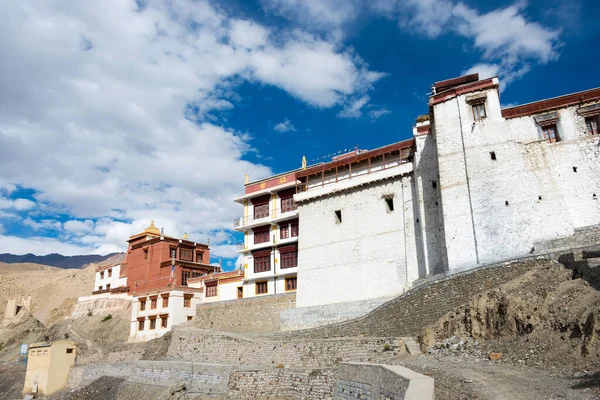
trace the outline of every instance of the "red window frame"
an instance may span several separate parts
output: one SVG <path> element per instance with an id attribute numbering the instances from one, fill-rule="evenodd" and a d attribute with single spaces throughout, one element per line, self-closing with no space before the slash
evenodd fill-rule
<path id="1" fill-rule="evenodd" d="M 190 277 L 191 273 L 191 271 L 183 270 L 181 276 L 181 285 L 183 286 L 187 286 L 187 282 Z"/>
<path id="2" fill-rule="evenodd" d="M 299 224 L 298 220 L 296 220 L 291 223 L 291 236 L 293 237 L 297 237 L 299 232 Z"/>
<path id="3" fill-rule="evenodd" d="M 214 283 L 207 283 L 206 286 L 206 297 L 212 297 L 217 296 L 217 282 L 212 282 Z"/>
<path id="4" fill-rule="evenodd" d="M 298 256 L 297 251 L 292 252 L 281 253 L 280 255 L 281 263 L 281 268 L 283 269 L 288 268 L 292 268 L 297 267 L 298 262 L 297 264 Z"/>
<path id="5" fill-rule="evenodd" d="M 266 272 L 271 270 L 271 258 L 270 253 L 269 255 L 259 256 L 254 258 L 254 272 L 257 273 L 262 272 Z"/>
<path id="6" fill-rule="evenodd" d="M 281 201 L 281 211 L 282 213 L 292 211 L 296 209 L 296 206 L 292 196 L 287 198 L 282 198 Z"/>
<path id="7" fill-rule="evenodd" d="M 270 241 L 269 237 L 270 233 L 270 229 L 271 228 L 267 227 L 266 228 L 254 230 L 254 244 L 256 244 L 265 243 Z"/>
<path id="8" fill-rule="evenodd" d="M 262 281 L 264 282 L 256 282 L 255 287 L 256 285 L 256 294 L 268 294 L 268 282 L 266 281 Z"/>
<path id="9" fill-rule="evenodd" d="M 288 224 L 281 224 L 280 227 L 280 239 L 285 239 L 290 237 L 290 225 Z"/>
<path id="10" fill-rule="evenodd" d="M 547 143 L 555 143 L 560 141 L 561 140 L 558 132 L 556 124 L 551 124 L 542 127 L 542 130 Z"/>
<path id="11" fill-rule="evenodd" d="M 268 201 L 263 203 L 257 204 L 254 205 L 254 213 L 253 215 L 255 220 L 258 219 L 265 218 L 269 216 L 269 203 Z"/>

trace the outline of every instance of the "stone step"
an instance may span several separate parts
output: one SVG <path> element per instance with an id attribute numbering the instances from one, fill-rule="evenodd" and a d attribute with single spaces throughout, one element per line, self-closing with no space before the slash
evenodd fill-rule
<path id="1" fill-rule="evenodd" d="M 420 346 L 416 339 L 412 337 L 402 337 L 401 339 L 404 341 L 405 347 L 407 351 L 410 355 L 420 355 L 421 353 Z"/>

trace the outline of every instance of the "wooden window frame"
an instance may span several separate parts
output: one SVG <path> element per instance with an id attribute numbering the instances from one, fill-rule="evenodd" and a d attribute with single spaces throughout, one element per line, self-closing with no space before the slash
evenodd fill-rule
<path id="1" fill-rule="evenodd" d="M 557 124 L 546 124 L 548 125 L 541 126 L 543 136 L 547 143 L 556 143 L 561 141 L 561 139 L 557 128 Z"/>
<path id="2" fill-rule="evenodd" d="M 292 211 L 296 209 L 297 207 L 294 202 L 293 197 L 289 197 L 285 198 L 281 198 L 281 212 L 284 213 Z"/>
<path id="3" fill-rule="evenodd" d="M 586 132 L 586 133 L 591 136 L 600 134 L 599 124 L 600 126 L 600 116 L 598 115 L 593 115 L 595 116 L 590 116 L 585 118 Z"/>
<path id="4" fill-rule="evenodd" d="M 166 295 L 162 295 L 162 300 L 161 304 L 162 308 L 167 308 L 169 305 L 169 296 L 168 294 Z"/>
<path id="5" fill-rule="evenodd" d="M 101 271 L 100 274 L 100 279 L 103 280 L 104 278 L 104 271 Z"/>
<path id="6" fill-rule="evenodd" d="M 149 330 L 155 330 L 156 328 L 156 317 L 152 318 L 149 318 Z"/>
<path id="7" fill-rule="evenodd" d="M 177 248 L 171 247 L 169 249 L 170 258 L 172 259 L 176 259 L 177 257 Z"/>
<path id="8" fill-rule="evenodd" d="M 160 328 L 163 329 L 168 328 L 168 315 L 166 316 L 160 316 L 161 322 Z"/>
<path id="9" fill-rule="evenodd" d="M 142 300 L 140 300 L 139 303 L 140 307 L 140 311 L 145 311 L 146 307 L 146 299 Z"/>
<path id="10" fill-rule="evenodd" d="M 290 224 L 289 223 L 283 224 L 284 223 L 280 224 L 280 239 L 286 239 L 290 238 L 291 228 Z"/>
<path id="11" fill-rule="evenodd" d="M 291 232 L 290 233 L 291 237 L 298 237 L 299 233 L 299 221 L 297 220 L 295 220 L 290 223 Z"/>
<path id="12" fill-rule="evenodd" d="M 254 244 L 259 244 L 266 243 L 270 242 L 270 228 L 268 227 L 265 229 L 260 229 L 253 232 Z"/>
<path id="13" fill-rule="evenodd" d="M 189 261 L 193 261 L 193 252 L 191 249 L 181 248 L 179 250 L 179 259 L 182 260 Z"/>
<path id="14" fill-rule="evenodd" d="M 196 261 L 197 263 L 201 263 L 203 262 L 202 260 L 203 256 L 203 252 L 196 252 Z"/>
<path id="15" fill-rule="evenodd" d="M 107 277 L 110 278 L 112 277 L 112 269 L 108 269 L 107 272 Z"/>
<path id="16" fill-rule="evenodd" d="M 254 204 L 253 211 L 253 219 L 255 220 L 269 217 L 269 201 L 265 201 L 267 202 L 262 202 L 258 204 Z"/>
<path id="17" fill-rule="evenodd" d="M 268 255 L 255 257 L 254 260 L 254 272 L 257 273 L 263 272 L 267 272 L 271 270 L 271 258 L 270 254 Z"/>
<path id="18" fill-rule="evenodd" d="M 184 308 L 191 308 L 191 301 L 193 296 L 191 295 L 184 295 L 184 300 L 183 304 Z"/>
<path id="19" fill-rule="evenodd" d="M 296 291 L 297 289 L 297 277 L 288 277 L 290 278 L 285 278 L 285 290 L 286 292 L 291 291 Z M 290 286 L 293 286 L 293 288 L 290 288 Z"/>
<path id="20" fill-rule="evenodd" d="M 255 294 L 258 295 L 268 294 L 268 281 L 263 281 L 259 282 L 255 282 Z M 264 288 L 264 291 L 261 291 L 262 288 Z"/>
<path id="21" fill-rule="evenodd" d="M 213 282 L 215 283 L 205 284 L 206 288 L 206 297 L 216 297 L 218 293 L 218 286 L 217 282 Z"/>
<path id="22" fill-rule="evenodd" d="M 181 285 L 183 286 L 187 286 L 188 279 L 190 279 L 191 275 L 191 271 L 187 270 L 182 270 L 181 277 Z"/>
<path id="23" fill-rule="evenodd" d="M 477 121 L 485 119 L 487 117 L 487 113 L 485 105 L 485 101 L 480 103 L 479 102 L 471 104 L 474 121 Z"/>
<path id="24" fill-rule="evenodd" d="M 296 251 L 292 251 L 283 253 L 280 253 L 281 269 L 294 268 L 298 266 L 298 254 L 297 249 Z"/>
<path id="25" fill-rule="evenodd" d="M 145 319 L 138 319 L 138 331 L 144 331 L 145 329 Z"/>

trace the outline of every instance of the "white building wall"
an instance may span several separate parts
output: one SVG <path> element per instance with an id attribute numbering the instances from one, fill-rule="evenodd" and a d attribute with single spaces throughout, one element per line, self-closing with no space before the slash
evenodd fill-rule
<path id="1" fill-rule="evenodd" d="M 107 284 L 110 284 L 111 289 L 122 287 L 126 286 L 127 282 L 127 277 L 119 278 L 120 272 L 120 265 L 116 265 L 99 272 L 98 270 L 95 274 L 95 281 L 93 291 L 101 290 L 105 290 L 107 288 Z M 108 277 L 108 272 L 109 268 L 111 271 L 111 277 Z M 103 277 L 101 277 L 101 272 L 103 272 Z"/>
<path id="2" fill-rule="evenodd" d="M 497 89 L 487 90 L 486 108 L 487 118 L 474 122 L 471 106 L 466 101 L 467 94 L 434 106 L 434 132 L 437 144 L 445 242 L 449 269 L 459 269 L 529 254 L 535 242 L 571 235 L 575 227 L 600 224 L 600 216 L 597 203 L 591 197 L 600 185 L 598 174 L 599 163 L 597 138 L 586 137 L 584 128 L 577 128 L 579 118 L 571 109 L 560 110 L 558 129 L 562 139 L 560 143 L 548 144 L 542 137 L 541 130 L 530 116 L 506 120 L 502 118 Z M 492 150 L 496 155 L 496 161 L 490 159 Z M 573 166 L 578 166 L 577 173 L 573 173 Z"/>
<path id="3" fill-rule="evenodd" d="M 329 195 L 300 203 L 300 229 L 297 307 L 305 307 L 389 296 L 401 293 L 410 282 L 418 277 L 412 198 L 412 178 L 396 176 L 390 179 L 351 189 L 346 192 Z M 389 212 L 382 195 L 394 194 L 394 211 Z M 336 223 L 335 210 L 342 210 L 342 223 Z M 335 184 L 328 190 L 335 190 Z"/>
<path id="4" fill-rule="evenodd" d="M 151 309 L 151 305 L 149 295 L 136 297 L 133 298 L 130 326 L 130 341 L 148 341 L 160 337 L 172 329 L 172 327 L 186 321 L 188 317 L 195 317 L 196 313 L 196 306 L 202 302 L 201 293 L 195 292 L 192 298 L 190 307 L 184 307 L 184 292 L 180 290 L 174 290 L 169 292 L 169 299 L 167 308 L 163 306 L 163 300 L 159 293 L 156 309 Z M 160 315 L 168 314 L 167 324 L 166 328 L 162 329 Z M 138 331 L 138 318 L 145 317 L 144 330 Z M 150 321 L 149 316 L 156 316 L 156 329 L 150 329 Z M 147 298 L 145 310 L 140 310 L 139 298 Z"/>

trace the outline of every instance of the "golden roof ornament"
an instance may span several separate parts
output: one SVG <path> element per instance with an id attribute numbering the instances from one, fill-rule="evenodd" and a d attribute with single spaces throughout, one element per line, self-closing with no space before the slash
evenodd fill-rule
<path id="1" fill-rule="evenodd" d="M 188 234 L 186 233 L 188 232 L 184 233 L 183 239 L 187 240 L 188 238 Z"/>
<path id="2" fill-rule="evenodd" d="M 153 235 L 160 236 L 161 233 L 159 229 L 155 226 L 154 221 L 155 220 L 152 220 L 149 226 L 145 229 L 143 233 Z"/>
<path id="3" fill-rule="evenodd" d="M 245 175 L 245 184 L 248 184 L 249 182 L 249 175 L 247 172 Z"/>
<path id="4" fill-rule="evenodd" d="M 304 171 L 307 167 L 307 161 L 305 156 L 303 156 L 302 159 L 302 168 Z"/>

